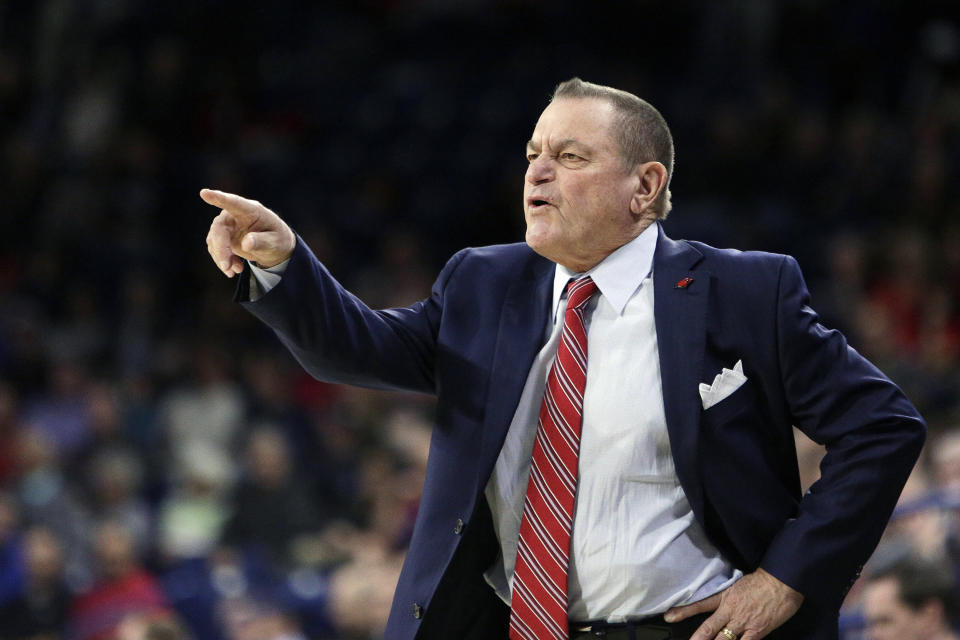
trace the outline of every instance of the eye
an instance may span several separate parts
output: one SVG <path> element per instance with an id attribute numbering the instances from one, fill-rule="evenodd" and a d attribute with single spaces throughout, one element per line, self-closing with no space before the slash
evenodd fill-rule
<path id="1" fill-rule="evenodd" d="M 526 158 L 528 162 L 533 162 L 537 158 L 539 154 L 534 152 L 529 152 L 526 154 Z"/>
<path id="2" fill-rule="evenodd" d="M 571 152 L 565 152 L 560 155 L 560 159 L 566 161 L 571 162 L 582 161 L 583 158 Z"/>

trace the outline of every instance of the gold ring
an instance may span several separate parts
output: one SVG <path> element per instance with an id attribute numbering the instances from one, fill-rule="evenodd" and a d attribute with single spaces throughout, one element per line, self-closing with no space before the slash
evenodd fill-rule
<path id="1" fill-rule="evenodd" d="M 729 640 L 738 640 L 738 635 L 725 626 L 721 631 L 721 634 Z"/>

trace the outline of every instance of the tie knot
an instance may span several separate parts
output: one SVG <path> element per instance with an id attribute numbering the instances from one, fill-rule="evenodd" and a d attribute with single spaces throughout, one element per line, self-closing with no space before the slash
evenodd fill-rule
<path id="1" fill-rule="evenodd" d="M 590 276 L 586 276 L 577 280 L 570 282 L 567 289 L 568 299 L 568 309 L 579 309 L 584 306 L 598 289 L 597 285 Z"/>

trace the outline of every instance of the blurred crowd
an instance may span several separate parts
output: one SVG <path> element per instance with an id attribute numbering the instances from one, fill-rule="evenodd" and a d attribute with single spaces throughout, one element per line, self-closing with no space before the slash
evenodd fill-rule
<path id="1" fill-rule="evenodd" d="M 798 257 L 824 324 L 844 330 L 851 343 L 900 384 L 931 424 L 929 442 L 876 557 L 849 596 L 842 620 L 847 640 L 883 636 L 871 617 L 891 583 L 896 605 L 914 574 L 939 567 L 940 591 L 901 605 L 914 614 L 936 599 L 948 620 L 960 556 L 960 185 L 960 34 L 948 1 L 923 3 L 825 0 L 572 4 L 517 0 L 314 2 L 40 0 L 0 3 L 0 486 L 0 640 L 274 640 L 379 637 L 416 511 L 428 450 L 432 408 L 430 398 L 325 385 L 307 377 L 270 334 L 230 301 L 232 286 L 209 261 L 202 241 L 212 215 L 195 194 L 206 185 L 261 199 L 285 217 L 345 284 L 374 307 L 404 305 L 425 296 L 444 259 L 463 246 L 522 239 L 523 145 L 554 84 L 573 75 L 634 91 L 659 106 L 674 130 L 678 157 L 667 233 L 720 245 L 785 252 Z M 822 448 L 797 436 L 804 487 L 815 481 Z"/>

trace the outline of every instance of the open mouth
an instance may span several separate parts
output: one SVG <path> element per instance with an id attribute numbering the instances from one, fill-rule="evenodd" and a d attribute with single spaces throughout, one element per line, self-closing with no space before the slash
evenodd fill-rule
<path id="1" fill-rule="evenodd" d="M 533 208 L 539 208 L 544 206 L 548 206 L 551 204 L 547 201 L 542 199 L 532 199 L 530 202 L 530 206 Z"/>

